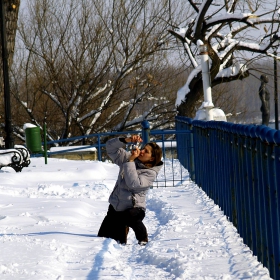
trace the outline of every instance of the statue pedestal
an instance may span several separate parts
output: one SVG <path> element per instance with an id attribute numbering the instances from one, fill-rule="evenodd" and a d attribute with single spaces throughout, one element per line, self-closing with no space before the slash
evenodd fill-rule
<path id="1" fill-rule="evenodd" d="M 213 109 L 210 109 L 214 121 L 227 121 L 225 114 L 221 109 L 215 108 L 211 108 Z M 196 113 L 196 117 L 195 115 L 194 120 L 201 120 L 205 121 L 207 120 L 207 116 L 206 109 L 199 109 Z"/>

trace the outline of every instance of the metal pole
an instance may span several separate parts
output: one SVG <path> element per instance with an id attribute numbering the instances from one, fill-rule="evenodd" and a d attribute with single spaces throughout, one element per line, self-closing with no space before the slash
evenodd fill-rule
<path id="1" fill-rule="evenodd" d="M 44 123 L 44 127 L 43 131 L 44 135 L 44 150 L 45 164 L 47 164 L 47 159 L 48 155 L 47 150 L 47 135 L 46 124 L 46 120 Z"/>
<path id="2" fill-rule="evenodd" d="M 276 55 L 277 57 L 277 52 L 275 49 L 274 53 L 275 57 L 274 58 L 274 94 L 275 110 L 275 129 L 277 130 L 279 129 L 278 120 L 278 89 L 277 72 L 277 62 Z"/>
<path id="3" fill-rule="evenodd" d="M 149 141 L 150 143 L 150 125 L 148 121 L 147 120 L 143 120 L 141 123 L 142 129 L 142 135 L 143 143 L 144 145 L 148 143 Z"/>
<path id="4" fill-rule="evenodd" d="M 4 88 L 4 92 L 5 114 L 5 129 L 6 133 L 5 142 L 5 149 L 9 149 L 14 147 L 14 141 L 12 137 L 12 131 L 13 133 L 11 118 L 10 94 L 9 80 L 8 55 L 7 48 L 6 35 L 5 14 L 5 9 L 4 2 L 5 1 L 1 0 L 0 3 L 1 31 L 1 35 L 2 55 L 3 77 Z"/>

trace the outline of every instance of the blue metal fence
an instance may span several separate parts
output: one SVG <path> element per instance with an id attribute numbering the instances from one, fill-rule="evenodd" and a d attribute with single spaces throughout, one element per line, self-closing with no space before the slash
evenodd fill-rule
<path id="1" fill-rule="evenodd" d="M 141 134 L 144 141 L 144 143 L 151 141 L 155 142 L 162 147 L 164 162 L 162 170 L 154 183 L 154 187 L 160 187 L 175 186 L 182 183 L 189 178 L 188 171 L 183 169 L 177 157 L 177 148 L 176 136 L 179 132 L 180 135 L 191 134 L 190 130 L 150 130 L 148 122 L 144 121 L 142 124 L 142 130 L 134 131 L 111 132 L 91 134 L 89 135 L 74 137 L 52 141 L 43 144 L 43 146 L 48 147 L 60 144 L 68 145 L 61 150 L 57 150 L 53 152 L 49 151 L 46 152 L 46 156 L 49 157 L 56 154 L 63 154 L 67 152 L 80 151 L 90 148 L 96 148 L 98 160 L 101 161 L 109 160 L 105 148 L 105 143 L 109 138 L 131 134 Z M 86 138 L 88 140 L 93 144 L 78 146 L 71 146 L 80 142 L 84 142 Z M 181 148 L 181 152 L 185 154 L 187 153 L 186 148 Z M 31 156 L 42 156 L 42 154 L 38 153 Z M 173 172 L 167 172 L 167 169 L 170 170 Z"/>
<path id="2" fill-rule="evenodd" d="M 236 227 L 245 244 L 249 246 L 260 262 L 269 269 L 271 277 L 275 279 L 280 279 L 280 196 L 280 131 L 263 126 L 234 124 L 223 122 L 214 122 L 194 121 L 190 118 L 176 117 L 176 129 L 191 129 L 193 133 L 188 135 L 177 135 L 178 157 L 183 166 L 187 168 L 190 173 L 194 173 L 193 177 L 197 185 L 201 187 L 207 194 L 224 212 Z M 185 155 L 180 152 L 184 145 L 189 146 L 188 151 L 193 148 L 193 155 L 189 152 Z"/>

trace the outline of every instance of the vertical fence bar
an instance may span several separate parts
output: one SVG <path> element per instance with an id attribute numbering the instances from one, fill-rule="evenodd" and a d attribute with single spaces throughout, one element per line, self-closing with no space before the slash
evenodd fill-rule
<path id="1" fill-rule="evenodd" d="M 245 215 L 244 206 L 244 188 L 243 183 L 244 173 L 244 169 L 243 165 L 244 161 L 243 151 L 242 130 L 242 125 L 236 125 L 236 150 L 237 162 L 236 160 L 237 166 L 236 165 L 237 173 L 236 187 L 237 193 L 237 206 L 238 208 L 237 212 L 238 220 L 238 228 L 240 236 L 243 238 L 244 242 L 246 242 L 246 235 L 244 225 L 244 213 Z"/>
<path id="2" fill-rule="evenodd" d="M 224 178 L 225 185 L 226 199 L 226 205 L 225 212 L 228 218 L 232 221 L 232 216 L 231 197 L 231 186 L 230 181 L 231 183 L 232 165 L 232 161 L 230 152 L 231 150 L 231 145 L 230 140 L 231 140 L 229 132 L 229 124 L 225 124 L 224 127 L 224 149 L 223 149 L 225 152 L 224 163 L 226 170 Z"/>
<path id="3" fill-rule="evenodd" d="M 162 144 L 163 158 L 166 158 L 165 145 L 165 139 L 163 133 L 161 137 Z M 164 179 L 165 186 L 166 188 L 167 184 L 166 176 L 163 177 L 165 177 Z M 164 166 L 164 174 L 166 174 L 165 169 L 165 163 Z M 173 177 L 173 186 L 174 184 L 174 175 Z"/>
<path id="4" fill-rule="evenodd" d="M 237 217 L 238 211 L 237 204 L 238 198 L 237 189 L 237 180 L 238 172 L 237 174 L 238 166 L 237 168 L 236 149 L 236 135 L 234 132 L 235 126 L 237 125 L 233 125 L 231 128 L 231 152 L 232 164 L 233 170 L 232 168 L 232 173 L 231 180 L 232 178 L 231 191 L 231 196 L 232 216 L 232 221 L 235 227 L 238 229 L 238 215 Z"/>
<path id="5" fill-rule="evenodd" d="M 212 122 L 207 122 L 208 133 L 207 136 L 207 142 L 206 146 L 207 150 L 207 165 L 206 165 L 208 176 L 208 180 L 206 180 L 208 190 L 210 190 L 209 195 L 213 200 L 215 204 L 219 204 L 217 202 L 216 190 L 217 186 L 216 177 L 216 173 L 213 172 L 215 163 L 215 152 L 216 154 L 214 140 L 216 138 L 215 131 L 212 126 Z"/>
<path id="6" fill-rule="evenodd" d="M 273 169 L 276 171 L 272 173 L 271 177 L 272 177 L 275 184 L 272 190 L 272 196 L 274 199 L 274 204 L 273 204 L 277 219 L 276 220 L 273 224 L 273 230 L 275 233 L 276 238 L 276 242 L 275 247 L 276 245 L 275 255 L 276 277 L 276 279 L 280 279 L 280 242 L 279 238 L 280 234 L 280 130 L 277 130 L 275 134 L 273 136 L 273 140 L 275 144 L 274 149 L 274 159 L 272 158 L 273 162 L 274 160 Z"/>
<path id="7" fill-rule="evenodd" d="M 248 131 L 250 144 L 250 159 L 249 157 L 250 162 L 249 162 L 251 178 L 250 187 L 249 191 L 252 198 L 251 200 L 252 204 L 251 213 L 252 227 L 253 235 L 252 233 L 253 244 L 253 248 L 251 248 L 256 256 L 260 256 L 259 255 L 260 248 L 258 247 L 259 243 L 258 226 L 258 214 L 257 183 L 256 166 L 255 162 L 256 154 L 256 126 L 252 126 Z"/>
<path id="8" fill-rule="evenodd" d="M 209 129 L 208 125 L 206 125 L 203 131 L 203 148 L 205 152 L 204 153 L 204 167 L 202 171 L 200 171 L 206 174 L 202 177 L 203 179 L 203 184 L 202 188 L 207 190 L 207 192 L 212 199 L 213 192 L 211 188 L 209 187 L 211 186 L 209 182 L 211 180 L 212 174 L 209 174 L 209 169 L 210 159 L 209 148 L 210 150 L 209 135 Z"/>
<path id="9" fill-rule="evenodd" d="M 143 143 L 144 145 L 150 141 L 150 125 L 148 121 L 146 120 L 145 120 L 141 122 L 142 130 L 142 135 Z"/>
<path id="10" fill-rule="evenodd" d="M 225 203 L 224 205 L 224 202 L 225 195 L 223 192 L 223 175 L 225 171 L 224 168 L 222 159 L 223 157 L 221 154 L 222 144 L 223 146 L 222 139 L 222 131 L 219 127 L 217 122 L 216 131 L 217 129 L 217 143 L 216 147 L 217 151 L 216 163 L 216 167 L 218 171 L 218 174 L 216 178 L 217 180 L 218 189 L 219 205 L 224 212 Z"/>
<path id="11" fill-rule="evenodd" d="M 260 135 L 261 142 L 263 153 L 263 188 L 265 208 L 266 211 L 265 216 L 267 227 L 266 233 L 267 237 L 267 244 L 268 248 L 267 257 L 268 266 L 270 271 L 270 275 L 273 279 L 275 276 L 275 264 L 274 251 L 275 249 L 273 245 L 273 232 L 272 223 L 274 222 L 272 218 L 273 216 L 271 206 L 271 197 L 270 190 L 272 186 L 270 185 L 268 165 L 269 165 L 269 160 L 270 146 L 266 139 L 266 135 L 268 130 L 271 130 L 267 127 L 263 129 L 262 128 Z"/>
<path id="12" fill-rule="evenodd" d="M 47 156 L 48 158 L 47 149 L 47 135 L 46 122 L 44 122 L 43 130 L 44 140 L 44 152 L 45 164 L 47 164 Z"/>
<path id="13" fill-rule="evenodd" d="M 254 168 L 254 163 L 256 140 L 255 132 L 256 126 L 252 126 L 248 128 L 248 145 L 249 153 L 248 166 L 248 170 L 250 181 L 247 183 L 252 182 L 250 183 L 252 184 L 248 185 L 249 192 L 249 196 L 251 199 L 251 213 L 250 217 L 252 226 L 252 246 L 251 248 L 256 256 L 258 255 L 257 250 L 258 249 L 257 236 L 256 231 L 257 233 L 257 212 L 256 207 L 257 209 L 256 190 L 256 182 Z"/>
<path id="14" fill-rule="evenodd" d="M 250 130 L 252 127 L 251 125 L 247 125 L 244 131 L 244 135 L 245 137 L 244 141 L 245 147 L 245 161 L 246 175 L 244 187 L 245 189 L 245 198 L 247 198 L 246 205 L 245 203 L 246 209 L 246 221 L 247 239 L 248 245 L 253 251 L 254 253 L 256 250 L 256 245 L 253 240 L 253 236 L 255 236 L 255 225 L 254 220 L 255 222 L 254 211 L 254 205 L 253 201 L 254 197 L 253 191 L 252 168 L 251 163 L 252 151 L 250 137 Z"/>
<path id="15" fill-rule="evenodd" d="M 278 228 L 279 218 L 277 210 L 277 206 L 275 198 L 275 190 L 277 194 L 277 190 L 275 188 L 275 173 L 274 164 L 275 160 L 274 147 L 273 135 L 277 131 L 268 129 L 262 132 L 261 138 L 264 143 L 265 147 L 266 154 L 265 175 L 265 180 L 266 184 L 265 188 L 267 199 L 267 221 L 269 229 L 268 228 L 269 248 L 270 276 L 275 279 L 279 279 L 278 269 L 276 264 L 280 262 L 279 261 L 277 251 L 279 251 L 279 245 L 280 247 L 279 239 L 279 235 Z M 273 225 L 276 224 L 276 226 Z"/>
<path id="16" fill-rule="evenodd" d="M 223 164 L 223 159 L 225 158 L 221 155 L 221 151 L 223 148 L 223 143 L 222 139 L 223 137 L 223 133 L 222 129 L 218 126 L 217 127 L 217 144 L 218 142 L 217 150 L 218 154 L 217 161 L 217 167 L 216 167 L 219 171 L 219 176 L 217 176 L 218 183 L 219 187 L 219 198 L 220 202 L 219 206 L 220 206 L 222 211 L 224 212 L 225 206 L 225 197 L 223 180 L 225 171 Z"/>
<path id="17" fill-rule="evenodd" d="M 205 162 L 204 157 L 206 153 L 206 152 L 204 148 L 204 140 L 205 128 L 200 127 L 196 127 L 197 133 L 197 142 L 195 143 L 198 143 L 195 157 L 196 161 L 195 169 L 197 173 L 196 176 L 197 179 L 198 177 L 198 183 L 200 187 L 204 186 L 204 176 L 201 174 L 204 169 L 205 171 Z M 200 151 L 202 152 L 197 152 Z"/>
<path id="18" fill-rule="evenodd" d="M 267 267 L 269 270 L 269 266 L 268 241 L 268 237 L 267 228 L 268 230 L 267 221 L 267 217 L 266 210 L 267 212 L 266 203 L 266 199 L 264 187 L 265 183 L 263 169 L 264 171 L 264 158 L 265 154 L 264 147 L 263 147 L 261 139 L 259 138 L 261 131 L 266 126 L 259 126 L 256 131 L 257 137 L 257 143 L 258 151 L 257 156 L 258 160 L 257 161 L 259 177 L 258 184 L 259 201 L 261 225 L 260 227 L 260 231 L 262 246 L 263 254 L 262 261 L 263 265 Z"/>
<path id="19" fill-rule="evenodd" d="M 100 135 L 98 135 L 98 142 L 97 140 L 98 144 L 98 160 L 101 161 L 102 161 L 102 155 L 101 146 Z"/>
<path id="20" fill-rule="evenodd" d="M 195 178 L 195 173 L 194 156 L 194 146 L 195 144 L 193 138 L 193 133 L 190 133 L 189 136 L 189 146 L 190 162 L 190 176 L 191 180 L 195 181 L 196 177 Z M 192 126 L 191 125 L 189 129 L 192 130 Z"/>
<path id="21" fill-rule="evenodd" d="M 211 188 L 212 184 L 210 184 L 211 179 L 213 175 L 210 170 L 210 172 L 209 173 L 209 169 L 211 170 L 212 158 L 211 152 L 210 139 L 210 130 L 209 125 L 206 125 L 206 129 L 204 131 L 205 138 L 204 139 L 204 148 L 206 152 L 204 155 L 204 169 L 206 176 L 202 176 L 204 177 L 204 185 L 207 190 L 210 197 L 213 198 L 213 188 Z"/>
<path id="22" fill-rule="evenodd" d="M 255 184 L 254 186 L 255 202 L 255 208 L 256 214 L 255 212 L 256 224 L 256 230 L 257 252 L 257 256 L 259 261 L 263 263 L 264 263 L 264 251 L 265 251 L 262 234 L 262 229 L 261 231 L 262 226 L 261 205 L 261 200 L 262 198 L 260 192 L 260 186 L 261 182 L 260 173 L 261 171 L 259 165 L 260 167 L 259 159 L 258 155 L 260 154 L 260 150 L 259 150 L 257 134 L 256 129 L 252 148 L 253 150 L 253 155 L 252 159 L 253 163 L 253 176 Z"/>
<path id="23" fill-rule="evenodd" d="M 220 189 L 219 181 L 218 176 L 219 178 L 219 172 L 220 170 L 216 167 L 218 167 L 219 153 L 218 148 L 219 150 L 218 136 L 218 132 L 215 126 L 215 122 L 211 121 L 210 123 L 209 140 L 211 143 L 212 149 L 208 149 L 211 154 L 211 159 L 210 170 L 210 174 L 212 174 L 212 178 L 214 179 L 214 184 L 210 184 L 213 190 L 213 196 L 215 203 L 215 204 L 220 205 L 220 198 L 219 193 L 220 195 L 219 187 Z M 209 185 L 211 182 L 211 180 L 209 180 Z M 217 170 L 216 172 L 214 171 Z"/>
<path id="24" fill-rule="evenodd" d="M 202 168 L 202 166 L 200 166 L 200 163 L 199 152 L 201 148 L 200 130 L 197 126 L 194 126 L 194 122 L 196 121 L 193 121 L 193 129 L 192 127 L 193 135 L 193 140 L 195 144 L 195 148 L 196 147 L 193 152 L 194 152 L 194 162 L 195 176 L 197 185 L 201 187 L 201 179 L 200 172 Z"/>
<path id="25" fill-rule="evenodd" d="M 247 143 L 245 133 L 246 126 L 241 126 L 240 131 L 240 142 L 241 164 L 241 172 L 242 176 L 241 180 L 242 186 L 241 184 L 242 202 L 242 220 L 243 234 L 244 242 L 249 245 L 251 242 L 250 234 L 251 230 L 250 223 L 250 209 L 247 207 L 250 202 L 247 190 L 248 183 L 247 181 L 248 177 L 247 168 Z"/>
<path id="26" fill-rule="evenodd" d="M 176 119 L 176 129 L 178 133 L 176 134 L 177 148 L 177 156 L 182 166 L 188 169 L 190 177 L 193 181 L 195 177 L 194 162 L 194 147 L 193 138 L 192 127 L 191 122 L 192 122 L 190 118 L 188 118 L 177 116 Z M 184 133 L 180 133 L 183 129 Z M 185 132 L 188 131 L 188 133 Z"/>

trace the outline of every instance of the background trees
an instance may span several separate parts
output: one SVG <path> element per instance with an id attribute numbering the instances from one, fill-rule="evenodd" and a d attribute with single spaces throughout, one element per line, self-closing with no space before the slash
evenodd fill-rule
<path id="1" fill-rule="evenodd" d="M 40 127 L 47 118 L 48 139 L 56 139 L 99 132 L 116 130 L 120 131 L 140 128 L 140 123 L 145 119 L 149 120 L 154 128 L 172 127 L 176 111 L 174 105 L 176 96 L 174 88 L 182 82 L 183 65 L 179 66 L 174 62 L 179 58 L 174 53 L 170 35 L 166 31 L 173 18 L 179 19 L 183 11 L 170 6 L 170 1 L 130 1 L 118 0 L 102 1 L 80 0 L 44 0 L 40 1 L 29 1 L 19 18 L 19 26 L 15 57 L 11 78 L 12 90 L 18 109 L 13 117 L 19 137 L 22 133 L 21 127 L 24 122 L 32 122 Z"/>
<path id="2" fill-rule="evenodd" d="M 180 115 L 186 115 L 193 117 L 196 110 L 201 104 L 203 98 L 203 94 L 200 63 L 197 59 L 198 52 L 197 41 L 201 40 L 207 45 L 211 63 L 210 75 L 213 88 L 218 85 L 236 80 L 242 80 L 250 75 L 250 70 L 254 69 L 254 62 L 268 56 L 274 57 L 272 48 L 279 44 L 279 6 L 278 1 L 246 0 L 242 1 L 234 0 L 230 1 L 226 0 L 215 1 L 211 0 L 206 0 L 198 3 L 191 0 L 187 0 L 195 14 L 192 18 L 189 18 L 187 25 L 183 28 L 179 26 L 169 31 L 182 43 L 189 62 L 194 70 L 183 89 L 184 93 L 182 98 L 177 98 L 178 111 Z"/>
<path id="3" fill-rule="evenodd" d="M 259 109 L 258 98 L 259 76 L 266 71 L 271 73 L 272 63 L 254 63 L 265 57 L 273 56 L 270 50 L 272 45 L 279 43 L 270 36 L 278 34 L 278 26 L 277 1 L 263 1 L 259 0 L 243 1 L 206 0 L 200 3 L 189 0 L 174 1 L 170 0 L 134 1 L 115 0 L 105 1 L 78 0 L 68 1 L 43 0 L 41 1 L 27 0 L 20 11 L 14 59 L 10 74 L 12 99 L 12 117 L 15 133 L 19 140 L 24 140 L 23 124 L 29 122 L 41 126 L 47 119 L 48 139 L 57 139 L 103 131 L 139 129 L 141 121 L 145 119 L 150 121 L 152 128 L 166 128 L 174 126 L 174 116 L 178 114 L 192 116 L 202 100 L 202 87 L 196 41 L 201 38 L 208 44 L 212 61 L 211 74 L 214 104 L 224 110 L 226 114 L 232 114 L 230 121 L 245 121 Z M 180 104 L 176 103 L 176 92 L 191 78 L 185 86 L 190 90 Z M 184 43 L 182 48 L 177 41 Z M 13 11 L 15 17 L 17 12 Z"/>

